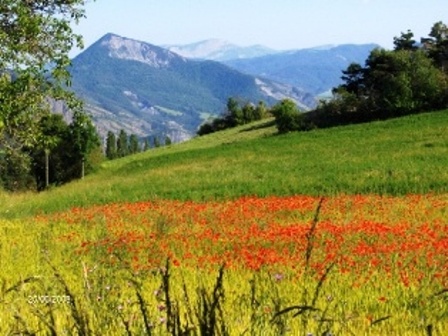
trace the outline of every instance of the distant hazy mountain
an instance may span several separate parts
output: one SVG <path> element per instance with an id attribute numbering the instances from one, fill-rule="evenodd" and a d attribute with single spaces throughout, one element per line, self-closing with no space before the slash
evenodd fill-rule
<path id="1" fill-rule="evenodd" d="M 86 102 L 86 107 L 92 115 L 103 137 L 108 130 L 118 131 L 123 128 L 128 132 L 143 136 L 155 135 L 160 136 L 168 135 L 175 141 L 182 141 L 194 135 L 199 125 L 211 115 L 223 113 L 228 97 L 236 97 L 253 102 L 264 101 L 270 103 L 288 97 L 294 99 L 303 109 L 315 106 L 314 96 L 286 84 L 281 84 L 265 79 L 242 73 L 218 62 L 193 60 L 188 59 L 161 47 L 112 34 L 107 34 L 74 59 L 71 68 L 73 90 Z"/>
<path id="2" fill-rule="evenodd" d="M 188 58 L 203 59 L 219 61 L 225 61 L 235 59 L 244 59 L 258 57 L 277 53 L 279 52 L 261 45 L 256 45 L 244 47 L 236 45 L 224 40 L 218 39 L 209 39 L 195 43 L 183 45 L 170 45 L 166 46 L 167 49 L 180 55 Z"/>
<path id="3" fill-rule="evenodd" d="M 295 86 L 300 88 L 305 91 L 318 95 L 327 92 L 337 85 L 341 84 L 341 71 L 346 69 L 350 63 L 355 62 L 363 65 L 368 56 L 373 49 L 380 46 L 373 44 L 356 45 L 347 44 L 348 45 L 330 46 L 325 46 L 314 48 L 290 51 L 248 59 L 239 59 L 229 60 L 224 63 L 238 70 L 251 75 L 260 76 Z"/>

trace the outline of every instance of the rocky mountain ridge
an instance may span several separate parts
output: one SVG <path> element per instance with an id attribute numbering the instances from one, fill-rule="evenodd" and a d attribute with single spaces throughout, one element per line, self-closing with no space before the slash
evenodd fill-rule
<path id="1" fill-rule="evenodd" d="M 92 116 L 103 137 L 110 130 L 124 129 L 129 133 L 134 133 L 142 137 L 153 136 L 162 137 L 169 136 L 176 142 L 185 140 L 195 135 L 197 128 L 209 117 L 223 113 L 228 98 L 233 97 L 252 102 L 264 101 L 271 105 L 282 98 L 292 98 L 303 109 L 311 109 L 316 103 L 313 96 L 288 84 L 278 83 L 271 80 L 242 73 L 218 62 L 188 59 L 158 46 L 113 34 L 107 34 L 74 59 L 70 70 L 72 75 L 73 90 L 85 101 L 87 110 Z"/>
<path id="2" fill-rule="evenodd" d="M 113 58 L 138 61 L 149 65 L 156 68 L 160 68 L 169 67 L 174 60 L 178 61 L 183 59 L 177 54 L 175 54 L 166 49 L 147 43 L 123 37 L 110 33 L 103 37 L 100 44 L 109 50 L 109 56 Z M 186 59 L 182 60 L 186 62 Z"/>

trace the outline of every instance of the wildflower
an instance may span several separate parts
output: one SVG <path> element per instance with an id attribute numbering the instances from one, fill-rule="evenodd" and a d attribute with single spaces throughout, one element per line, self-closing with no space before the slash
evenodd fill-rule
<path id="1" fill-rule="evenodd" d="M 276 273 L 274 276 L 274 279 L 278 282 L 284 279 L 284 275 L 280 273 Z"/>

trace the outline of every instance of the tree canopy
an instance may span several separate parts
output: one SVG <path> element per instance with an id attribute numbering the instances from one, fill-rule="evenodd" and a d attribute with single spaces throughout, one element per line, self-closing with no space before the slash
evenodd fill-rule
<path id="1" fill-rule="evenodd" d="M 1 0 L 0 5 L 0 180 L 4 185 L 29 187 L 30 183 L 21 183 L 19 177 L 27 181 L 32 173 L 31 164 L 34 153 L 44 149 L 48 157 L 49 152 L 57 146 L 57 139 L 59 135 L 49 131 L 42 119 L 51 113 L 50 101 L 63 100 L 73 113 L 75 121 L 80 118 L 84 118 L 85 129 L 71 125 L 76 135 L 89 135 L 89 118 L 83 114 L 81 101 L 67 88 L 71 85 L 68 67 L 70 63 L 69 52 L 74 47 L 82 47 L 82 37 L 74 33 L 71 26 L 84 17 L 84 0 Z M 87 144 L 92 138 L 81 140 L 77 137 L 76 142 L 81 156 L 85 156 L 91 148 Z M 20 174 L 7 174 L 13 171 L 20 171 Z"/>
<path id="2" fill-rule="evenodd" d="M 240 101 L 233 97 L 229 97 L 227 103 L 227 109 L 222 116 L 207 122 L 200 126 L 197 133 L 199 135 L 204 135 L 225 129 L 245 124 L 268 117 L 268 110 L 264 102 L 260 101 L 257 106 L 247 101 Z"/>
<path id="3" fill-rule="evenodd" d="M 395 50 L 387 50 L 379 48 L 373 50 L 367 59 L 364 66 L 354 63 L 348 66 L 341 77 L 344 83 L 333 89 L 334 99 L 328 102 L 322 102 L 321 106 L 313 113 L 307 119 L 319 127 L 389 118 L 414 113 L 446 108 L 448 103 L 448 27 L 440 21 L 433 25 L 428 38 L 422 38 L 420 45 L 417 44 L 413 33 L 409 30 L 394 39 Z"/>
<path id="4" fill-rule="evenodd" d="M 33 125 L 40 116 L 48 112 L 48 98 L 64 99 L 71 108 L 79 107 L 79 102 L 66 88 L 70 83 L 70 75 L 67 68 L 70 63 L 69 52 L 74 46 L 82 47 L 82 37 L 72 32 L 70 24 L 78 22 L 84 15 L 84 0 L 36 0 L 30 1 L 4 0 L 0 4 L 0 130 L 28 145 L 34 144 L 38 138 L 37 130 Z"/>

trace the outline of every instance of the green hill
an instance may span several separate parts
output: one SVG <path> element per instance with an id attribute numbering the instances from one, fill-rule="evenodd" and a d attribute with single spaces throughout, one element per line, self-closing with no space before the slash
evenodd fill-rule
<path id="1" fill-rule="evenodd" d="M 156 149 L 118 160 L 105 162 L 97 172 L 80 181 L 39 194 L 12 195 L 0 194 L 0 217 L 15 217 L 57 211 L 76 206 L 161 198 L 165 199 L 202 200 L 234 198 L 245 195 L 283 195 L 300 194 L 321 195 L 370 193 L 399 195 L 411 193 L 448 193 L 448 110 L 385 121 L 277 136 L 272 120 L 265 121 L 193 139 L 184 143 Z"/>

